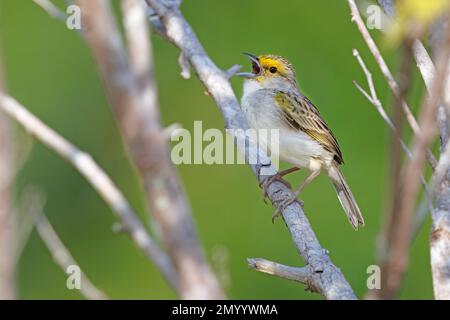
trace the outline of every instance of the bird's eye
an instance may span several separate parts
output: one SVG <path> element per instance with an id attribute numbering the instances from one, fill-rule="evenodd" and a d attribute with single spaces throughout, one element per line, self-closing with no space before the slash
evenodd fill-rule
<path id="1" fill-rule="evenodd" d="M 269 70 L 271 73 L 276 73 L 277 72 L 277 68 L 275 67 L 270 67 Z"/>

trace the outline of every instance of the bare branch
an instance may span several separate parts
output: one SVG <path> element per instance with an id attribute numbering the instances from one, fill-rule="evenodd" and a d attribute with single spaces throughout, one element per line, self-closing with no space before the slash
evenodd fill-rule
<path id="1" fill-rule="evenodd" d="M 225 74 L 228 79 L 232 78 L 242 67 L 241 65 L 237 65 L 238 64 L 231 66 L 227 71 L 226 69 Z"/>
<path id="2" fill-rule="evenodd" d="M 432 268 L 433 286 L 435 298 L 441 300 L 449 300 L 450 298 L 450 228 L 450 189 L 449 148 L 450 150 L 448 139 L 446 144 L 442 151 L 441 155 L 434 178 L 434 191 L 437 201 L 436 210 L 432 213 L 433 222 L 430 242 L 431 264 Z M 450 75 L 449 69 L 450 65 L 450 23 L 447 23 L 446 33 L 440 51 L 438 52 L 437 71 L 427 105 L 431 108 L 443 98 L 446 110 L 450 109 L 450 101 L 447 99 L 449 95 L 448 90 Z"/>
<path id="3" fill-rule="evenodd" d="M 167 140 L 160 122 L 155 82 L 152 73 L 151 50 L 144 10 L 139 1 L 128 2 L 123 5 L 126 32 L 128 39 L 129 62 L 108 0 L 78 0 L 77 4 L 82 8 L 82 24 L 86 26 L 84 34 L 98 68 L 111 106 L 127 144 L 130 153 L 141 175 L 156 229 L 176 269 L 178 282 L 178 292 L 183 299 L 219 299 L 224 297 L 217 279 L 209 267 L 197 237 L 191 211 L 176 171 L 170 159 Z"/>
<path id="4" fill-rule="evenodd" d="M 147 0 L 148 4 L 152 7 L 155 13 L 150 20 L 156 31 L 178 47 L 187 58 L 201 81 L 219 108 L 225 121 L 226 128 L 233 130 L 249 128 L 242 113 L 238 102 L 225 73 L 216 66 L 206 53 L 191 27 L 177 8 L 165 6 L 164 2 L 156 0 Z M 299 254 L 303 256 L 312 272 L 315 273 L 313 286 L 327 299 L 356 299 L 353 291 L 341 272 L 331 261 L 326 251 L 322 248 L 311 227 L 299 203 L 294 203 L 283 210 L 283 217 L 290 232 Z M 276 174 L 276 170 L 265 155 L 252 144 L 248 142 L 249 150 L 240 148 L 246 154 L 258 154 L 260 161 L 257 165 L 251 164 L 252 170 L 257 177 L 259 183 L 269 176 Z M 275 181 L 268 186 L 268 195 L 273 203 L 278 203 L 292 197 L 293 193 L 282 183 Z M 246 134 L 236 134 L 237 146 L 245 146 Z"/>
<path id="5" fill-rule="evenodd" d="M 430 240 L 433 283 L 434 291 L 436 299 L 450 299 L 450 262 L 448 258 L 450 255 L 450 207 L 449 203 L 450 195 L 450 177 L 449 170 L 450 162 L 449 157 L 450 149 L 448 136 L 450 131 L 449 115 L 450 97 L 450 83 L 449 78 L 450 70 L 447 69 L 447 78 L 444 90 L 445 93 L 443 99 L 444 104 L 439 106 L 437 116 L 437 120 L 440 129 L 441 143 L 441 155 L 434 174 L 433 181 L 434 190 L 437 205 L 432 215 L 433 220 L 432 235 Z M 434 88 L 436 75 L 437 71 L 428 53 L 422 43 L 417 39 L 414 45 L 414 56 L 425 83 L 428 93 L 432 95 Z M 449 27 L 445 28 L 445 19 L 437 22 L 436 26 L 432 32 L 431 46 L 438 60 L 439 46 L 445 36 L 450 34 Z M 393 17 L 395 9 L 393 1 L 389 0 L 379 0 L 379 4 Z M 450 64 L 447 62 L 448 69 Z"/>
<path id="6" fill-rule="evenodd" d="M 433 182 L 434 184 L 434 189 L 440 188 L 439 187 L 439 185 L 443 183 L 444 179 L 446 179 L 447 170 L 449 169 L 450 165 L 450 142 L 447 142 L 447 143 L 444 148 L 438 163 L 435 169 Z"/>
<path id="7" fill-rule="evenodd" d="M 416 61 L 417 66 L 421 74 L 425 84 L 426 88 L 429 94 L 431 89 L 433 79 L 436 73 L 435 67 L 427 51 L 421 41 L 416 40 L 413 45 L 413 54 Z"/>
<path id="8" fill-rule="evenodd" d="M 44 214 L 42 214 L 36 223 L 36 228 L 41 238 L 49 250 L 56 264 L 65 272 L 67 271 L 70 266 L 78 266 L 78 263 L 74 259 L 57 234 Z M 108 297 L 92 283 L 85 274 L 81 270 L 80 275 L 80 283 L 81 281 L 80 293 L 89 300 L 104 300 Z"/>
<path id="9" fill-rule="evenodd" d="M 436 71 L 435 67 L 427 51 L 421 41 L 416 40 L 413 45 L 413 52 L 416 63 L 419 69 L 425 84 L 428 94 L 430 94 L 432 83 L 433 78 L 435 77 Z M 447 143 L 450 130 L 450 124 L 448 124 L 447 118 L 449 118 L 445 106 L 441 104 L 438 109 L 437 120 L 439 127 L 441 139 L 441 154 L 444 150 L 444 148 Z M 450 104 L 450 89 L 449 87 L 445 90 L 446 94 L 444 96 L 444 103 Z"/>
<path id="10" fill-rule="evenodd" d="M 79 266 L 54 229 L 43 212 L 44 203 L 43 198 L 40 194 L 35 192 L 34 194 L 29 195 L 27 200 L 31 202 L 26 205 L 32 211 L 25 214 L 33 217 L 37 232 L 48 249 L 55 263 L 66 273 L 69 267 L 74 266 Z M 86 299 L 93 300 L 104 300 L 108 297 L 91 282 L 84 272 L 80 271 L 80 284 L 81 282 L 80 292 Z"/>
<path id="11" fill-rule="evenodd" d="M 369 291 L 367 295 L 370 299 L 381 298 L 392 298 L 394 294 L 398 289 L 401 282 L 397 280 L 396 285 L 389 283 L 390 279 L 387 275 L 392 273 L 396 273 L 396 266 L 397 256 L 391 253 L 398 245 L 398 241 L 399 237 L 397 235 L 400 216 L 398 210 L 401 199 L 401 191 L 391 193 L 400 199 L 392 199 L 398 203 L 396 211 L 392 208 L 386 216 L 385 225 L 378 238 L 379 246 L 378 255 L 379 265 L 381 265 L 382 279 L 382 289 Z M 386 113 L 381 103 L 378 99 L 375 91 L 372 77 L 363 60 L 355 48 L 353 54 L 357 59 L 366 76 L 368 82 L 372 92 L 372 97 L 366 92 L 359 85 L 355 83 L 359 91 L 361 91 L 368 100 L 373 104 L 389 127 L 393 131 L 398 130 Z M 411 235 L 403 232 L 404 240 L 411 244 L 421 225 L 417 223 L 422 223 L 427 212 L 433 212 L 433 202 L 431 194 L 426 181 L 422 174 L 420 174 L 420 180 L 425 190 L 425 200 L 426 205 L 420 205 L 415 219 L 411 216 L 408 224 L 415 224 Z M 399 135 L 395 135 L 400 142 L 400 144 L 409 159 L 413 159 L 413 155 Z"/>
<path id="12" fill-rule="evenodd" d="M 61 21 L 65 22 L 68 16 L 49 0 L 33 0 L 34 2 L 44 10 L 52 17 Z"/>
<path id="13" fill-rule="evenodd" d="M 397 77 L 399 85 L 399 96 L 395 98 L 393 106 L 393 122 L 395 129 L 392 133 L 390 139 L 390 166 L 389 197 L 388 201 L 389 205 L 385 218 L 384 225 L 384 232 L 388 245 L 388 253 L 393 244 L 391 240 L 396 232 L 396 228 L 399 218 L 398 214 L 402 196 L 401 179 L 401 174 L 403 159 L 400 143 L 402 139 L 404 128 L 404 117 L 401 106 L 407 95 L 411 84 L 412 62 L 412 47 L 413 39 L 409 36 L 403 40 L 403 45 L 401 49 L 401 60 Z M 380 295 L 384 294 L 384 288 L 390 287 L 382 282 L 388 278 L 382 276 Z M 381 268 L 381 273 L 385 274 L 389 273 L 382 263 Z M 426 185 L 425 179 L 421 173 L 422 182 Z M 392 257 L 387 253 L 388 259 L 381 260 L 388 260 Z M 430 199 L 430 207 L 432 203 Z M 412 214 L 410 219 L 413 219 Z"/>
<path id="14" fill-rule="evenodd" d="M 190 79 L 191 75 L 190 70 L 190 66 L 189 62 L 186 58 L 181 52 L 179 55 L 178 62 L 181 68 L 181 72 L 180 74 L 182 78 L 186 79 Z"/>
<path id="15" fill-rule="evenodd" d="M 249 258 L 248 261 L 249 268 L 260 272 L 276 276 L 290 280 L 299 282 L 307 285 L 311 291 L 315 291 L 315 288 L 312 287 L 314 280 L 313 281 L 314 272 L 308 266 L 299 268 L 300 267 L 294 267 L 283 265 L 278 263 L 263 259 L 257 258 Z"/>
<path id="16" fill-rule="evenodd" d="M 35 223 L 38 217 L 39 211 L 34 209 L 36 194 L 41 194 L 37 188 L 33 186 L 28 186 L 21 192 L 21 196 L 15 208 L 16 212 L 25 213 L 27 214 L 20 214 L 20 218 L 16 219 L 16 230 L 14 260 L 15 266 L 17 267 L 24 250 L 35 227 Z M 19 214 L 16 213 L 16 218 Z"/>
<path id="17" fill-rule="evenodd" d="M 415 137 L 413 144 L 413 159 L 408 162 L 405 169 L 402 186 L 403 196 L 399 212 L 400 219 L 398 227 L 398 236 L 400 237 L 404 234 L 410 235 L 412 226 L 408 222 L 415 205 L 415 201 L 418 191 L 418 183 L 421 173 L 426 151 L 436 133 L 436 128 L 437 110 L 443 94 L 447 79 L 450 53 L 450 28 L 448 34 L 445 44 L 442 49 L 442 53 L 438 65 L 436 76 L 433 80 L 432 90 L 429 97 L 425 102 L 421 111 L 420 120 L 422 130 L 421 134 Z M 393 253 L 396 257 L 396 273 L 390 275 L 392 283 L 397 283 L 402 275 L 406 266 L 408 255 L 407 255 L 409 244 L 399 238 L 398 248 L 395 248 Z M 436 272 L 433 272 L 433 276 L 438 276 Z M 436 266 L 432 264 L 432 268 L 436 268 Z M 448 269 L 450 267 L 447 262 Z M 435 280 L 433 284 L 437 284 Z"/>
<path id="18" fill-rule="evenodd" d="M 422 42 L 418 39 L 416 39 L 413 44 L 413 53 L 417 66 L 424 81 L 428 93 L 430 93 L 431 88 L 433 79 L 436 73 L 436 69 L 431 58 Z M 439 108 L 438 119 L 438 123 L 440 128 L 441 142 L 441 150 L 446 145 L 448 138 L 449 131 L 446 118 L 447 118 L 445 108 L 441 105 Z M 384 10 L 391 18 L 395 18 L 395 6 L 393 0 L 378 0 L 378 2 Z M 450 102 L 450 89 L 447 89 L 446 100 Z M 435 43 L 439 43 L 438 39 L 436 39 Z M 439 29 L 445 29 L 444 27 Z"/>
<path id="19" fill-rule="evenodd" d="M 352 19 L 356 24 L 363 38 L 376 61 L 390 88 L 392 92 L 397 99 L 402 99 L 401 94 L 400 88 L 398 84 L 395 80 L 393 76 L 373 39 L 367 29 L 356 5 L 354 0 L 347 0 L 351 10 Z M 418 135 L 420 132 L 420 128 L 406 101 L 402 100 L 402 109 L 409 124 L 415 135 Z M 433 169 L 436 166 L 437 162 L 434 156 L 429 149 L 427 152 L 427 159 Z"/>
<path id="20" fill-rule="evenodd" d="M 79 149 L 43 123 L 18 102 L 4 93 L 0 92 L 0 109 L 13 119 L 33 136 L 64 159 L 78 171 L 83 176 L 110 207 L 122 224 L 127 232 L 138 247 L 142 250 L 146 257 L 153 261 L 171 285 L 176 289 L 176 278 L 173 267 L 164 252 L 162 252 L 138 218 L 134 211 L 121 192 L 115 185 L 109 177 L 90 156 Z"/>
<path id="21" fill-rule="evenodd" d="M 363 89 L 355 80 L 354 83 L 357 88 L 374 107 L 391 130 L 391 131 L 395 132 L 396 128 L 388 115 L 385 110 L 381 102 L 378 98 L 373 80 L 372 74 L 368 69 L 365 63 L 359 53 L 357 49 L 353 49 L 353 54 L 357 60 L 363 71 L 366 77 L 367 82 L 370 89 L 370 94 Z M 429 189 L 428 184 L 425 179 L 423 175 L 421 175 L 420 180 L 425 191 L 428 206 L 427 206 L 430 211 L 433 211 L 433 203 L 431 193 Z M 404 151 L 408 158 L 412 159 L 412 153 L 402 138 L 398 134 L 396 136 L 399 140 L 401 147 Z"/>

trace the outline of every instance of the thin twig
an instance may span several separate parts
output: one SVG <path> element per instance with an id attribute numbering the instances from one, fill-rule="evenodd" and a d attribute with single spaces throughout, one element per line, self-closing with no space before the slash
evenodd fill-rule
<path id="1" fill-rule="evenodd" d="M 235 64 L 225 71 L 226 77 L 229 79 L 233 77 L 242 67 L 243 66 Z"/>
<path id="2" fill-rule="evenodd" d="M 364 96 L 375 108 L 378 112 L 383 120 L 387 124 L 391 131 L 395 132 L 396 129 L 392 121 L 386 112 L 382 104 L 377 95 L 372 75 L 359 53 L 358 49 L 353 49 L 353 54 L 357 60 L 363 71 L 366 77 L 370 92 L 370 94 L 363 89 L 356 81 L 352 81 L 356 87 Z M 433 204 L 431 192 L 426 181 L 424 176 L 422 174 L 420 180 L 425 191 L 428 206 L 427 206 L 431 213 L 433 209 Z M 412 153 L 402 138 L 398 135 L 396 135 L 399 140 L 401 147 L 404 151 L 408 158 L 412 159 Z"/>
<path id="3" fill-rule="evenodd" d="M 190 79 L 191 75 L 190 70 L 190 66 L 189 62 L 183 54 L 184 53 L 180 53 L 179 55 L 178 62 L 181 68 L 181 72 L 180 74 L 182 78 L 186 79 Z"/>
<path id="4" fill-rule="evenodd" d="M 161 272 L 172 286 L 176 289 L 176 276 L 172 264 L 163 251 L 157 245 L 138 218 L 131 206 L 121 192 L 115 185 L 109 177 L 88 154 L 80 150 L 75 146 L 46 125 L 32 114 L 23 106 L 13 98 L 1 92 L 0 93 L 0 109 L 13 119 L 38 140 L 55 152 L 64 159 L 78 171 L 96 191 L 110 207 L 122 224 L 127 232 L 138 247 L 142 250 L 146 257 L 153 261 Z"/>
<path id="5" fill-rule="evenodd" d="M 50 15 L 50 16 L 54 18 L 62 21 L 65 22 L 67 18 L 67 15 L 49 0 L 32 0 Z"/>
<path id="6" fill-rule="evenodd" d="M 259 258 L 247 258 L 249 268 L 260 272 L 272 275 L 305 284 L 309 287 L 314 283 L 313 277 L 314 273 L 309 266 L 303 267 L 294 267 L 288 266 L 267 260 Z"/>
<path id="7" fill-rule="evenodd" d="M 259 183 L 277 172 L 266 155 L 248 140 L 248 136 L 243 133 L 239 134 L 239 129 L 244 130 L 249 128 L 242 113 L 238 102 L 225 73 L 216 66 L 206 53 L 191 27 L 186 21 L 180 11 L 175 7 L 165 6 L 163 1 L 153 0 L 146 0 L 155 13 L 150 19 L 154 30 L 178 47 L 189 61 L 201 81 L 221 111 L 227 129 L 234 130 L 238 146 L 247 146 L 239 149 L 246 155 L 250 154 L 257 155 L 256 159 L 260 160 L 258 164 L 249 164 Z M 301 206 L 296 202 L 283 209 L 283 217 L 299 254 L 304 258 L 308 266 L 314 274 L 312 287 L 327 299 L 356 299 L 352 289 L 341 272 L 331 261 L 326 250 L 322 248 L 307 219 Z M 293 192 L 277 180 L 268 185 L 268 196 L 274 204 L 293 197 Z"/>
<path id="8" fill-rule="evenodd" d="M 397 243 L 395 242 L 398 238 L 398 224 L 402 222 L 406 224 L 412 225 L 414 217 L 412 213 L 409 217 L 410 221 L 401 221 L 400 211 L 403 196 L 402 179 L 402 162 L 401 152 L 397 141 L 402 136 L 404 117 L 401 108 L 402 103 L 407 95 L 407 91 L 410 85 L 412 68 L 412 42 L 408 36 L 404 41 L 403 51 L 398 74 L 399 92 L 399 96 L 395 97 L 393 109 L 393 121 L 396 132 L 391 135 L 390 162 L 390 180 L 389 197 L 388 201 L 389 205 L 384 217 L 384 224 L 378 237 L 378 241 L 382 244 L 379 251 L 378 262 L 381 268 L 381 286 L 380 290 L 376 290 L 377 297 L 381 299 L 393 299 L 400 288 L 400 281 L 392 282 L 389 275 L 395 274 L 396 270 L 391 269 L 397 266 L 395 262 L 396 256 L 392 254 L 392 250 L 396 247 Z M 410 234 L 404 233 L 403 235 L 411 243 Z M 425 180 L 421 172 L 422 181 Z"/>
<path id="9" fill-rule="evenodd" d="M 391 72 L 374 41 L 366 27 L 365 23 L 362 19 L 354 0 L 347 0 L 351 10 L 352 19 L 356 24 L 363 38 L 372 54 L 388 84 L 392 92 L 397 99 L 401 99 L 400 87 L 394 78 Z M 420 128 L 406 101 L 402 100 L 402 109 L 409 124 L 415 135 L 419 135 L 420 131 Z M 436 166 L 437 162 L 434 156 L 429 149 L 427 152 L 427 159 L 433 169 Z"/>
<path id="10" fill-rule="evenodd" d="M 449 202 L 450 194 L 450 182 L 448 152 L 450 152 L 448 140 L 449 130 L 450 126 L 448 112 L 450 104 L 449 76 L 447 74 L 447 83 L 442 85 L 447 86 L 444 90 L 443 104 L 439 106 L 436 118 L 439 125 L 441 146 L 441 154 L 433 176 L 433 182 L 434 194 L 436 198 L 436 208 L 431 211 L 433 220 L 432 235 L 430 239 L 431 259 L 434 292 L 436 299 L 450 299 L 450 281 L 448 276 L 450 273 L 450 262 L 448 258 L 450 255 L 450 210 Z M 437 71 L 427 51 L 418 38 L 414 43 L 413 50 L 415 60 L 423 79 L 429 95 L 433 94 Z M 444 29 L 445 23 L 443 18 L 432 31 L 432 41 L 431 45 L 436 57 L 438 57 L 439 47 L 445 34 L 449 37 L 450 32 L 448 27 Z M 395 6 L 393 0 L 379 0 L 378 2 L 392 19 L 395 15 Z"/>
<path id="11" fill-rule="evenodd" d="M 425 47 L 422 42 L 418 39 L 416 39 L 413 44 L 413 53 L 416 64 L 424 81 L 427 92 L 430 93 L 431 88 L 433 79 L 436 73 L 436 69 L 432 60 Z M 444 106 L 440 104 L 438 116 L 438 121 L 440 129 L 441 141 L 441 150 L 446 145 L 448 138 L 449 131 L 447 127 L 447 118 Z M 393 0 L 378 0 L 379 4 L 387 14 L 390 18 L 395 18 L 395 6 Z M 450 99 L 450 90 L 446 90 L 446 100 L 449 101 Z M 438 44 L 438 38 L 434 42 Z M 446 29 L 444 28 L 439 28 L 439 30 Z"/>
<path id="12" fill-rule="evenodd" d="M 74 259 L 57 234 L 43 212 L 36 223 L 36 228 L 41 238 L 50 252 L 56 264 L 65 272 L 67 271 L 70 266 L 78 266 L 78 263 Z M 94 285 L 91 282 L 84 272 L 80 271 L 80 293 L 89 300 L 104 300 L 108 299 L 106 295 Z"/>
<path id="13" fill-rule="evenodd" d="M 33 193 L 28 195 L 28 202 L 27 207 L 29 211 L 24 214 L 29 215 L 35 219 L 34 224 L 40 237 L 48 249 L 55 263 L 65 272 L 72 266 L 79 266 L 52 226 L 43 211 L 44 203 L 42 195 L 38 192 L 35 189 Z M 80 267 L 80 292 L 86 299 L 93 300 L 104 300 L 108 299 L 106 295 L 91 282 L 84 272 L 82 272 Z"/>
<path id="14" fill-rule="evenodd" d="M 408 37 L 403 41 L 402 54 L 400 60 L 400 65 L 397 78 L 399 86 L 399 96 L 394 99 L 392 115 L 393 120 L 393 124 L 396 130 L 391 132 L 390 143 L 390 172 L 388 208 L 385 217 L 383 234 L 386 238 L 386 242 L 390 244 L 392 236 L 396 231 L 397 221 L 402 189 L 400 185 L 401 181 L 401 172 L 403 160 L 403 156 L 400 143 L 402 139 L 404 128 L 404 115 L 402 111 L 402 103 L 407 95 L 411 84 L 412 62 L 412 40 Z M 386 279 L 382 276 L 381 286 L 384 288 L 389 287 L 382 282 Z M 382 264 L 380 273 L 387 274 Z M 421 174 L 424 184 L 425 180 Z M 382 288 L 379 292 L 383 292 Z"/>
<path id="15" fill-rule="evenodd" d="M 378 254 L 379 265 L 381 265 L 382 279 L 382 286 L 380 290 L 370 290 L 367 296 L 371 299 L 383 299 L 392 298 L 399 287 L 400 280 L 396 284 L 387 282 L 389 279 L 387 275 L 396 271 L 389 269 L 397 266 L 395 265 L 396 257 L 391 252 L 396 245 L 395 239 L 399 239 L 396 236 L 399 229 L 398 226 L 398 206 L 396 210 L 390 210 L 385 222 L 385 225 L 378 238 L 379 247 Z M 371 96 L 355 82 L 356 87 L 375 107 L 389 127 L 392 131 L 396 131 L 397 129 L 386 113 L 376 94 L 375 88 L 371 74 L 364 62 L 358 51 L 354 48 L 353 53 L 365 74 L 371 92 Z M 420 180 L 425 190 L 425 200 L 426 205 L 422 205 L 418 208 L 415 220 L 409 222 L 414 225 L 414 229 L 411 235 L 405 233 L 403 234 L 411 245 L 420 227 L 417 223 L 423 223 L 426 212 L 433 212 L 433 203 L 432 196 L 427 183 L 423 175 L 421 173 Z M 409 159 L 413 159 L 412 153 L 406 145 L 399 135 L 395 135 L 400 142 L 400 144 Z M 399 197 L 397 205 L 400 206 L 401 197 L 399 191 L 392 194 Z"/>
<path id="16" fill-rule="evenodd" d="M 35 223 L 37 219 L 37 215 L 39 214 L 39 210 L 33 210 L 32 206 L 34 206 L 36 194 L 41 194 L 41 198 L 43 198 L 42 193 L 36 187 L 32 186 L 28 186 L 21 192 L 21 196 L 15 209 L 18 213 L 27 213 L 25 214 L 20 214 L 20 220 L 16 218 L 17 230 L 15 249 L 14 262 L 17 268 L 20 261 L 20 259 L 28 243 L 30 237 L 35 227 Z M 15 215 L 19 216 L 19 214 Z"/>

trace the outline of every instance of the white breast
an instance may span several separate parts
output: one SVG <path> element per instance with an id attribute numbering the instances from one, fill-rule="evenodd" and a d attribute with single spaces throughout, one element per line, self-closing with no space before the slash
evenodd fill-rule
<path id="1" fill-rule="evenodd" d="M 301 168 L 306 168 L 312 170 L 320 169 L 322 163 L 328 165 L 332 159 L 332 155 L 328 152 L 317 142 L 304 133 L 289 127 L 283 119 L 279 109 L 275 103 L 274 90 L 263 89 L 257 81 L 245 81 L 244 88 L 244 94 L 241 100 L 241 105 L 250 127 L 256 129 L 279 129 L 279 141 L 278 148 L 271 148 L 270 145 L 274 141 L 260 141 L 271 151 L 279 150 L 279 154 L 272 154 L 271 157 L 278 157 L 282 160 Z"/>

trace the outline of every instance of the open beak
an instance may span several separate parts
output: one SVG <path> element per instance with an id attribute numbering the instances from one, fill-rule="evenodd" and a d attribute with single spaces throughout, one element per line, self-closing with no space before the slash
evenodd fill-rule
<path id="1" fill-rule="evenodd" d="M 247 56 L 252 63 L 252 72 L 241 72 L 236 74 L 239 76 L 248 79 L 254 78 L 259 75 L 261 75 L 262 68 L 261 67 L 258 57 L 249 53 L 242 53 L 246 56 Z"/>

